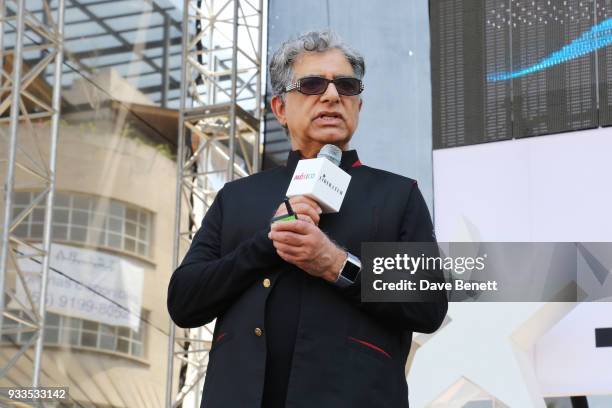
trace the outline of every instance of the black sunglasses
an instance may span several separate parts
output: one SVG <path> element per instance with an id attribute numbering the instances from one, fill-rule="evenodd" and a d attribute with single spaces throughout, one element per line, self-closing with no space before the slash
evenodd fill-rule
<path id="1" fill-rule="evenodd" d="M 296 90 L 303 94 L 310 95 L 319 95 L 325 93 L 330 82 L 333 83 L 340 95 L 349 96 L 359 95 L 364 90 L 364 85 L 360 79 L 351 77 L 339 77 L 332 80 L 322 77 L 314 76 L 310 76 L 299 79 L 286 87 L 285 91 L 289 92 L 295 89 Z"/>

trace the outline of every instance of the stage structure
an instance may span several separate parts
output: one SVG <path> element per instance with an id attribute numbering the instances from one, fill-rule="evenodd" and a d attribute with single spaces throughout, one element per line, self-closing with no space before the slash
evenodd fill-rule
<path id="1" fill-rule="evenodd" d="M 0 378 L 4 377 L 13 368 L 20 358 L 32 358 L 25 355 L 31 346 L 35 347 L 31 386 L 39 387 L 42 354 L 45 305 L 46 286 L 49 269 L 49 253 L 51 238 L 51 224 L 56 175 L 55 169 L 59 121 L 63 54 L 64 1 L 60 0 L 52 10 L 48 0 L 37 2 L 37 9 L 42 2 L 42 20 L 27 7 L 25 0 L 2 1 L 0 3 L 0 144 L 3 154 L 0 159 L 3 167 L 4 201 L 0 247 L 0 317 L 1 327 L 0 332 L 4 335 L 14 334 L 18 331 L 28 331 L 33 333 L 30 340 L 19 346 L 16 352 L 0 370 Z M 13 232 L 37 205 L 44 205 L 43 241 L 41 246 L 34 246 L 17 237 Z M 39 265 L 42 284 L 37 292 L 30 290 L 17 261 L 20 257 L 30 259 Z M 13 192 L 21 188 L 35 188 L 40 191 L 32 202 L 22 211 L 17 214 L 12 214 Z M 53 79 L 53 89 L 50 102 L 37 91 L 36 81 L 42 75 L 50 75 Z M 14 288 L 9 289 L 8 280 L 20 282 L 27 295 L 27 302 L 23 303 L 16 296 Z M 20 127 L 29 128 L 36 137 L 40 149 L 31 149 L 37 143 L 29 144 L 19 132 Z M 6 36 L 10 30 L 15 36 L 14 47 L 5 49 Z M 51 120 L 51 126 L 43 132 L 35 123 Z M 25 60 L 37 62 L 26 66 Z M 10 302 L 11 310 L 6 309 Z"/>
<path id="2" fill-rule="evenodd" d="M 260 128 L 262 113 L 262 54 L 263 0 L 201 0 L 183 2 L 183 39 L 178 149 L 177 160 L 175 238 L 173 250 L 174 268 L 179 264 L 200 224 L 202 218 L 223 183 L 252 174 L 259 170 L 262 151 Z M 170 321 L 166 399 L 166 408 L 180 406 L 186 398 L 198 405 L 206 370 L 213 329 L 210 324 L 198 329 L 180 329 Z"/>

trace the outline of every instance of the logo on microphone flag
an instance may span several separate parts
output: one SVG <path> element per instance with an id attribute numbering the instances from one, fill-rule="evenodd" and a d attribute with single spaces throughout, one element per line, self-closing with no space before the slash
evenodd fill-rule
<path id="1" fill-rule="evenodd" d="M 301 173 L 297 174 L 297 173 L 293 175 L 293 180 L 306 180 L 315 178 L 316 173 Z"/>

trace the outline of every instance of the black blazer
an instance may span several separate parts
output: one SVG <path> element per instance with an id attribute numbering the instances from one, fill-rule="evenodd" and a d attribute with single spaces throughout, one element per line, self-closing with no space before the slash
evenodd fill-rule
<path id="1" fill-rule="evenodd" d="M 168 289 L 168 309 L 173 320 L 179 327 L 199 327 L 217 318 L 203 394 L 202 407 L 261 407 L 266 359 L 265 323 L 264 318 L 266 301 L 278 276 L 293 267 L 279 257 L 267 236 L 271 217 L 283 199 L 299 157 L 299 152 L 291 152 L 286 167 L 279 167 L 225 184 L 208 211 L 182 263 L 173 274 Z M 408 407 L 408 393 L 404 369 L 414 331 L 430 333 L 439 327 L 447 311 L 447 300 L 442 296 L 437 303 L 360 303 L 360 282 L 342 289 L 301 271 L 305 276 L 301 296 L 301 306 L 286 401 L 287 408 L 392 407 Z M 338 244 L 359 258 L 362 242 L 418 241 L 431 243 L 435 238 L 428 209 L 414 180 L 359 164 L 356 151 L 343 152 L 341 165 L 352 177 L 340 213 L 322 215 L 319 227 Z"/>

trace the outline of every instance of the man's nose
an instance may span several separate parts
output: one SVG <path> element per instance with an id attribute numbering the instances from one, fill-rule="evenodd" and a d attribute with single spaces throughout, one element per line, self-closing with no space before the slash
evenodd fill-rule
<path id="1" fill-rule="evenodd" d="M 334 83 L 330 82 L 327 87 L 326 91 L 321 95 L 321 101 L 324 102 L 338 102 L 340 98 L 340 96 L 336 88 Z"/>

